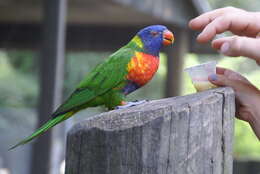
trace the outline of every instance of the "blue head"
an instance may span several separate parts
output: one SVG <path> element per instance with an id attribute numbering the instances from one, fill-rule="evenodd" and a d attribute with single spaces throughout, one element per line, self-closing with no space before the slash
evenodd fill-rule
<path id="1" fill-rule="evenodd" d="M 141 39 L 143 44 L 144 50 L 146 53 L 151 54 L 155 56 L 158 56 L 161 48 L 164 45 L 169 45 L 173 43 L 174 41 L 174 37 L 171 31 L 168 30 L 165 26 L 161 25 L 151 25 L 153 26 L 149 26 L 139 31 L 137 34 Z"/>

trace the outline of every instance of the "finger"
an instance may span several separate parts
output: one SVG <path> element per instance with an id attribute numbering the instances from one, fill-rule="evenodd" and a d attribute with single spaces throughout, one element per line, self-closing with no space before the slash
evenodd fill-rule
<path id="1" fill-rule="evenodd" d="M 215 37 L 216 34 L 218 34 L 222 33 L 226 31 L 230 31 L 235 34 L 241 36 L 255 37 L 258 33 L 260 28 L 259 27 L 255 21 L 257 21 L 256 17 L 252 13 L 246 12 L 244 12 L 241 16 L 241 13 L 236 12 L 231 14 L 230 13 L 217 17 L 209 23 L 205 27 L 201 33 L 197 38 L 198 42 L 206 42 L 210 40 Z"/>
<path id="2" fill-rule="evenodd" d="M 218 86 L 225 86 L 234 87 L 236 86 L 236 82 L 233 80 L 227 78 L 226 76 L 217 74 L 212 74 L 214 75 L 210 75 L 208 79 L 209 79 L 210 82 Z"/>
<path id="3" fill-rule="evenodd" d="M 205 13 L 193 19 L 189 22 L 189 27 L 194 30 L 201 30 L 208 24 L 218 16 L 222 13 L 223 13 L 223 9 L 218 9 L 208 12 Z"/>
<path id="4" fill-rule="evenodd" d="M 216 67 L 216 73 L 222 75 L 224 74 L 227 69 L 225 68 L 220 67 Z"/>
<path id="5" fill-rule="evenodd" d="M 224 75 L 228 77 L 233 77 L 234 75 L 243 77 L 243 76 L 236 72 L 226 68 L 220 67 L 216 67 L 216 73 L 220 75 Z"/>
<path id="6" fill-rule="evenodd" d="M 225 7 L 227 8 L 222 8 L 218 9 L 208 12 L 205 13 L 193 19 L 189 22 L 189 27 L 194 30 L 201 30 L 212 21 L 217 17 L 222 15 L 224 13 L 231 10 L 231 9 L 235 10 L 234 9 L 233 7 Z"/>
<path id="7" fill-rule="evenodd" d="M 211 45 L 214 49 L 219 50 L 220 50 L 221 47 L 224 42 L 229 42 L 236 36 L 231 36 L 229 37 L 225 37 L 213 40 Z"/>
<path id="8" fill-rule="evenodd" d="M 229 56 L 245 56 L 253 59 L 257 62 L 259 62 L 260 60 L 260 39 L 251 38 L 245 37 L 233 36 L 235 37 L 228 37 L 221 39 L 216 40 L 212 42 L 212 47 L 219 50 L 222 54 Z"/>
<path id="9" fill-rule="evenodd" d="M 230 31 L 236 34 L 237 35 L 241 36 L 256 37 L 257 34 L 259 30 L 259 27 L 253 26 L 252 22 L 249 21 L 255 21 L 255 20 L 250 18 L 254 18 L 254 16 L 249 14 L 245 13 L 241 17 L 240 13 L 234 13 L 232 14 L 228 14 L 218 17 L 206 26 L 197 39 L 200 42 L 206 42 L 212 39 L 217 34 L 218 34 L 222 33 L 226 31 Z M 239 16 L 241 18 L 238 20 Z"/>
<path id="10" fill-rule="evenodd" d="M 260 39 L 260 32 L 258 32 L 256 36 L 256 38 Z"/>
<path id="11" fill-rule="evenodd" d="M 217 74 L 226 76 L 226 78 L 233 80 L 243 81 L 244 83 L 251 84 L 248 80 L 248 79 L 241 75 L 240 73 L 233 71 L 232 70 L 220 67 L 218 67 L 217 66 L 216 71 Z"/>
<path id="12" fill-rule="evenodd" d="M 217 18 L 207 25 L 199 35 L 198 34 L 197 41 L 203 43 L 207 42 L 215 37 L 217 33 L 218 34 L 223 33 L 223 32 L 228 30 L 230 27 L 232 23 L 229 16 L 225 15 Z"/>

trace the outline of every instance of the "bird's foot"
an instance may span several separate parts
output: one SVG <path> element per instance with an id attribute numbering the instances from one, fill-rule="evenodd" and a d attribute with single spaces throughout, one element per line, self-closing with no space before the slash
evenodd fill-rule
<path id="1" fill-rule="evenodd" d="M 114 108 L 116 109 L 123 109 L 135 106 L 148 102 L 150 100 L 139 100 L 141 101 L 135 100 L 137 101 L 127 102 L 122 102 L 122 106 L 118 106 Z"/>

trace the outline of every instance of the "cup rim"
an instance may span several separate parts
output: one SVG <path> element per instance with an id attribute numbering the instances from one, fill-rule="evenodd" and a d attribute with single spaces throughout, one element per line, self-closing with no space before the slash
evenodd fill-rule
<path id="1" fill-rule="evenodd" d="M 213 60 L 215 61 L 211 61 L 200 64 L 185 68 L 184 71 L 186 72 L 192 69 L 197 68 L 204 66 L 208 64 L 213 64 L 213 62 L 216 66 L 217 65 L 217 61 Z"/>

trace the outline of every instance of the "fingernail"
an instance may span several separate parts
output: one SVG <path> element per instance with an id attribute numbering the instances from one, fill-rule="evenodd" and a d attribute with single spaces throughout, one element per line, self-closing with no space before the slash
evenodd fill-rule
<path id="1" fill-rule="evenodd" d="M 220 51 L 222 54 L 226 54 L 229 50 L 230 46 L 230 44 L 226 42 L 227 43 L 225 43 L 221 46 Z"/>
<path id="2" fill-rule="evenodd" d="M 209 76 L 209 79 L 212 81 L 217 81 L 217 79 L 218 79 L 216 74 L 213 74 Z"/>

